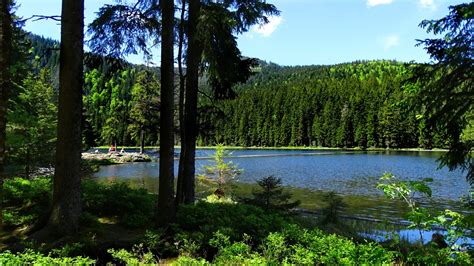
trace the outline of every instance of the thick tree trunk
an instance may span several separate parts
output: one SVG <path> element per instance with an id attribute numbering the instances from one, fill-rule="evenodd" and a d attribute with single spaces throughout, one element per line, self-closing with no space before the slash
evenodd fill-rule
<path id="1" fill-rule="evenodd" d="M 199 41 L 197 38 L 197 25 L 199 20 L 200 4 L 200 0 L 189 0 L 188 27 L 188 38 L 187 61 L 186 82 L 185 99 L 184 122 L 185 138 L 182 142 L 183 161 L 179 163 L 183 165 L 183 178 L 182 187 L 183 195 L 179 200 L 180 202 L 187 203 L 192 203 L 195 199 L 195 158 L 196 140 L 198 131 L 197 124 L 197 108 L 198 90 L 199 66 L 201 54 L 201 50 Z"/>
<path id="2" fill-rule="evenodd" d="M 60 235 L 67 235 L 76 232 L 79 227 L 79 219 L 81 211 L 80 185 L 81 181 L 80 165 L 81 159 L 81 130 L 83 71 L 83 54 L 84 0 L 62 0 L 60 60 L 60 78 L 58 128 L 58 134 L 56 152 L 56 162 L 54 180 L 52 212 L 48 224 L 52 229 Z"/>
<path id="3" fill-rule="evenodd" d="M 178 67 L 180 83 L 179 86 L 179 118 L 180 140 L 181 148 L 178 173 L 177 187 L 176 204 L 178 205 L 184 202 L 183 186 L 184 168 L 184 163 L 183 143 L 185 138 L 184 121 L 184 107 L 185 101 L 184 97 L 185 91 L 185 77 L 183 69 L 183 50 L 185 34 L 185 9 L 187 1 L 185 0 L 181 0 L 182 5 L 181 9 L 179 34 L 178 55 Z"/>
<path id="4" fill-rule="evenodd" d="M 10 88 L 10 77 L 9 73 L 12 36 L 11 33 L 11 16 L 9 12 L 9 0 L 0 0 L 0 231 L 3 226 L 3 218 L 1 210 L 3 209 L 2 204 L 3 183 L 4 179 L 5 150 L 6 128 L 7 99 Z"/>
<path id="5" fill-rule="evenodd" d="M 174 220 L 175 213 L 174 194 L 174 127 L 173 123 L 174 107 L 174 57 L 173 53 L 174 45 L 174 0 L 160 0 L 162 11 L 162 33 L 161 56 L 161 105 L 160 128 L 160 165 L 159 188 L 158 213 L 157 221 L 160 226 L 167 226 L 170 222 Z"/>

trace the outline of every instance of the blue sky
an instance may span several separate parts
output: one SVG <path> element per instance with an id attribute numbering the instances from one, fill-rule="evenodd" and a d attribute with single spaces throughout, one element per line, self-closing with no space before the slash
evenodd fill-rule
<path id="1" fill-rule="evenodd" d="M 270 18 L 270 23 L 261 27 L 254 27 L 244 34 L 238 37 L 238 43 L 243 55 L 254 57 L 284 65 L 296 65 L 329 64 L 349 62 L 357 60 L 390 59 L 405 61 L 428 62 L 429 58 L 424 50 L 420 47 L 415 47 L 416 39 L 421 39 L 429 36 L 417 25 L 424 19 L 440 18 L 448 14 L 448 6 L 468 1 L 446 0 L 276 0 L 271 2 L 281 11 L 281 16 Z M 61 0 L 16 0 L 19 5 L 17 14 L 25 18 L 35 14 L 50 15 L 59 15 L 61 8 Z M 27 22 L 26 30 L 48 37 L 59 39 L 60 33 L 60 28 L 55 21 Z M 113 0 L 85 0 L 85 9 L 86 25 L 92 21 L 100 6 L 106 3 L 113 3 Z M 135 63 L 143 62 L 142 56 L 133 56 L 127 59 Z M 159 51 L 155 50 L 153 62 L 159 62 Z"/>

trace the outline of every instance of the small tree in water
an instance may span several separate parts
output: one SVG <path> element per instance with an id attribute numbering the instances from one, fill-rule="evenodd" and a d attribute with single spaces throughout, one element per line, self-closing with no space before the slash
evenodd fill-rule
<path id="1" fill-rule="evenodd" d="M 232 187 L 232 182 L 235 181 L 240 174 L 242 169 L 238 169 L 236 165 L 231 161 L 226 162 L 224 158 L 231 154 L 227 152 L 222 144 L 217 145 L 215 153 L 212 157 L 212 161 L 214 162 L 214 165 L 206 166 L 203 167 L 205 176 L 213 179 L 216 181 L 217 187 L 216 191 L 214 192 L 217 196 L 222 197 L 230 192 Z"/>
<path id="2" fill-rule="evenodd" d="M 281 185 L 282 182 L 280 178 L 277 178 L 273 176 L 269 176 L 261 179 L 257 182 L 260 187 L 260 191 L 253 191 L 254 198 L 254 202 L 258 205 L 262 207 L 267 210 L 272 209 L 280 209 L 287 210 L 295 207 L 299 205 L 301 201 L 290 202 L 291 197 L 291 193 L 284 191 Z"/>
<path id="3" fill-rule="evenodd" d="M 326 207 L 322 210 L 323 218 L 322 223 L 325 224 L 334 223 L 338 223 L 339 221 L 339 212 L 343 210 L 347 206 L 342 197 L 337 194 L 333 191 L 332 191 L 325 193 L 323 196 L 323 200 L 326 204 Z"/>

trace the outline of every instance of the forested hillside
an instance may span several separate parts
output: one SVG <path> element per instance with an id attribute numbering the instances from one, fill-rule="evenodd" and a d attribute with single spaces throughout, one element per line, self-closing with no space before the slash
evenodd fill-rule
<path id="1" fill-rule="evenodd" d="M 211 109 L 206 97 L 201 97 L 200 129 L 199 141 L 201 145 L 213 145 L 219 143 L 242 146 L 296 146 L 400 148 L 409 147 L 445 147 L 445 139 L 440 132 L 432 132 L 424 129 L 424 121 L 404 91 L 403 85 L 408 76 L 409 65 L 393 61 L 361 61 L 330 66 L 308 66 L 286 67 L 271 63 L 261 62 L 248 82 L 235 87 L 237 94 L 235 99 L 213 102 Z M 118 144 L 123 145 L 138 145 L 143 140 L 146 145 L 156 145 L 158 140 L 159 96 L 158 69 L 134 65 L 118 60 L 87 54 L 85 61 L 84 112 L 84 141 L 87 146 Z M 34 55 L 39 67 L 48 69 L 54 82 L 58 59 L 56 50 L 57 42 L 31 35 Z"/>
<path id="2" fill-rule="evenodd" d="M 408 65 L 391 61 L 368 61 L 328 66 L 311 66 L 283 67 L 272 64 L 264 64 L 258 73 L 245 84 L 238 88 L 239 96 L 235 99 L 221 102 L 220 107 L 225 116 L 217 121 L 213 135 L 200 136 L 203 144 L 219 142 L 231 145 L 248 146 L 299 146 L 400 148 L 405 147 L 443 147 L 445 143 L 439 133 L 424 131 L 424 123 L 408 97 L 404 92 L 403 83 L 408 77 L 407 72 Z"/>

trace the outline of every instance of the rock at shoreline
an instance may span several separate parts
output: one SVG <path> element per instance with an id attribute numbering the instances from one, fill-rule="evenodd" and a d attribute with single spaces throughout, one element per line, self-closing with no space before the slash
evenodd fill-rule
<path id="1" fill-rule="evenodd" d="M 90 161 L 94 161 L 105 162 L 112 164 L 116 163 L 118 164 L 122 163 L 137 162 L 148 162 L 152 161 L 151 157 L 145 154 L 135 153 L 130 153 L 128 152 L 124 153 L 112 152 L 110 153 L 82 153 L 82 159 Z"/>

